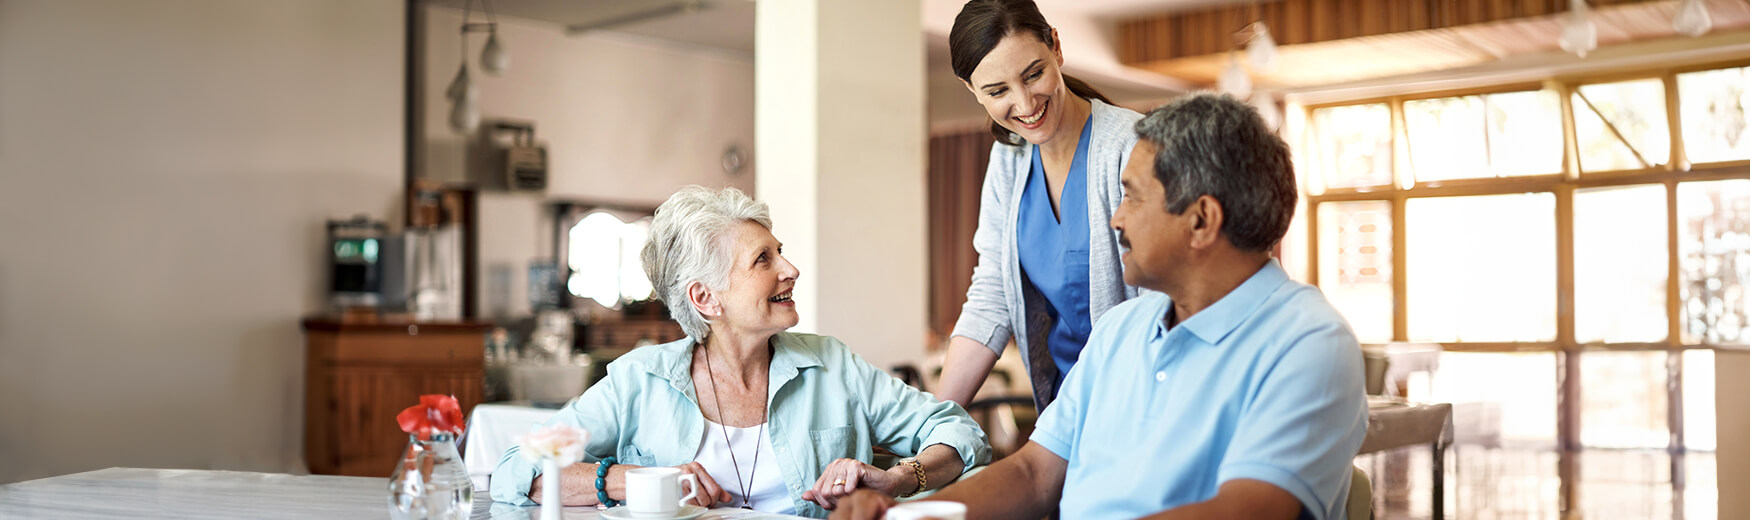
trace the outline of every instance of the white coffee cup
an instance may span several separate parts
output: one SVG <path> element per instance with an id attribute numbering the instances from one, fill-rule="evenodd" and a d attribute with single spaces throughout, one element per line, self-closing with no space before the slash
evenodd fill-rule
<path id="1" fill-rule="evenodd" d="M 628 470 L 625 475 L 627 506 L 634 515 L 658 518 L 675 517 L 680 508 L 698 495 L 699 484 L 696 476 L 692 474 L 684 474 L 679 468 L 665 467 L 647 467 Z M 691 481 L 690 490 L 684 497 L 680 496 L 681 481 Z"/>
<path id="2" fill-rule="evenodd" d="M 965 505 L 957 502 L 926 500 L 902 503 L 888 509 L 885 516 L 885 520 L 921 520 L 925 519 L 942 520 L 964 520 L 967 509 Z"/>

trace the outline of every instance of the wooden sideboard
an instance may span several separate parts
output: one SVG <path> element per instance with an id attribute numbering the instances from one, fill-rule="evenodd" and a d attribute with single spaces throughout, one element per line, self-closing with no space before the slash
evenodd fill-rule
<path id="1" fill-rule="evenodd" d="M 305 460 L 313 474 L 383 477 L 390 474 L 399 453 L 409 441 L 394 419 L 401 410 L 416 404 L 421 394 L 455 395 L 465 415 L 483 399 L 484 335 L 493 325 L 483 322 L 392 322 L 352 323 L 323 318 L 310 318 L 302 321 L 307 338 L 305 424 Z"/>

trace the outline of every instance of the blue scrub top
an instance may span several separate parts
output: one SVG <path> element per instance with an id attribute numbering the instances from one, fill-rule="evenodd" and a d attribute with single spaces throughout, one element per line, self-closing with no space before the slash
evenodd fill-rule
<path id="1" fill-rule="evenodd" d="M 1082 131 L 1060 201 L 1060 211 L 1054 215 L 1039 147 L 1033 146 L 1031 168 L 1021 201 L 1017 238 L 1022 275 L 1048 300 L 1048 312 L 1055 321 L 1046 341 L 1057 371 L 1054 389 L 1061 388 L 1066 375 L 1077 361 L 1092 329 L 1089 288 L 1089 255 L 1090 243 L 1087 202 L 1087 156 L 1092 126 L 1091 114 Z"/>

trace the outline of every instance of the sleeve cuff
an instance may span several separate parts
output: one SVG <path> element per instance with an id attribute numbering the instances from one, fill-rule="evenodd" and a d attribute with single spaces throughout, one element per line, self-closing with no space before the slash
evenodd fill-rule
<path id="1" fill-rule="evenodd" d="M 1000 355 L 1010 339 L 1011 334 L 1007 327 L 1000 324 L 979 320 L 970 316 L 962 316 L 955 326 L 950 336 L 958 336 L 967 338 L 978 342 Z"/>
<path id="2" fill-rule="evenodd" d="M 1036 428 L 1029 440 L 1040 445 L 1065 460 L 1072 460 L 1070 453 L 1072 447 L 1070 443 L 1060 438 L 1050 431 L 1045 429 Z"/>
<path id="3" fill-rule="evenodd" d="M 1218 485 L 1237 479 L 1248 479 L 1261 481 L 1279 488 L 1290 493 L 1302 504 L 1305 516 L 1318 520 L 1325 520 L 1326 504 L 1322 503 L 1314 490 L 1294 473 L 1271 465 L 1256 463 L 1242 463 L 1222 466 L 1219 472 Z"/>
<path id="4" fill-rule="evenodd" d="M 955 449 L 962 460 L 963 470 L 987 464 L 990 460 L 990 456 L 988 443 L 982 440 L 982 433 L 961 425 L 955 425 L 948 427 L 939 427 L 922 443 L 926 448 L 931 445 L 940 444 L 948 446 Z"/>
<path id="5" fill-rule="evenodd" d="M 529 498 L 530 489 L 538 471 L 533 464 L 523 459 L 518 452 L 519 447 L 511 447 L 504 455 L 490 479 L 490 495 L 493 501 L 520 506 L 531 506 L 536 504 Z"/>

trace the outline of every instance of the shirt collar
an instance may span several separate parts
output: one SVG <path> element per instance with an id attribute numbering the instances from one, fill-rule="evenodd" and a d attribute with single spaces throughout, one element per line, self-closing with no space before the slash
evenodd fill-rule
<path id="1" fill-rule="evenodd" d="M 698 343 L 690 337 L 685 339 L 665 344 L 643 347 L 654 350 L 649 361 L 635 365 L 642 370 L 667 380 L 677 388 L 691 388 L 690 367 L 693 347 Z M 772 380 L 778 382 L 787 381 L 800 373 L 801 369 L 822 366 L 818 350 L 815 346 L 788 332 L 779 332 L 771 341 L 774 351 L 770 372 Z"/>
<path id="2" fill-rule="evenodd" d="M 1288 280 L 1287 274 L 1276 259 L 1271 259 L 1247 280 L 1212 305 L 1179 324 L 1208 344 L 1216 345 L 1256 311 L 1266 299 Z"/>

